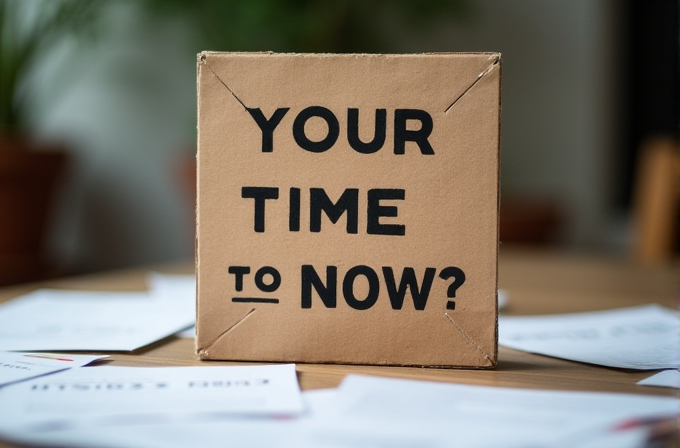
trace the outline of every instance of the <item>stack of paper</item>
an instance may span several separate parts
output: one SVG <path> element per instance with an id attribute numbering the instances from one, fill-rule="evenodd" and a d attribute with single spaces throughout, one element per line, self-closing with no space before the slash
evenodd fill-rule
<path id="1" fill-rule="evenodd" d="M 305 393 L 307 408 L 304 413 L 293 366 L 230 367 L 125 368 L 103 367 L 72 370 L 0 389 L 0 433 L 12 440 L 31 444 L 134 448 L 202 446 L 310 448 L 331 447 L 517 447 L 536 446 L 562 448 L 579 446 L 606 447 L 638 447 L 646 437 L 646 428 L 630 422 L 671 417 L 680 411 L 680 403 L 672 398 L 596 393 L 558 392 L 472 386 L 355 376 L 349 376 L 336 391 Z"/>
<path id="2" fill-rule="evenodd" d="M 589 440 L 596 439 L 605 446 L 604 440 L 611 438 L 621 440 L 617 430 L 621 422 L 634 419 L 672 416 L 680 410 L 677 400 L 669 398 L 646 397 L 617 394 L 541 391 L 445 384 L 404 380 L 349 376 L 339 389 L 334 412 L 326 414 L 314 429 L 302 437 L 305 443 L 297 446 L 314 446 L 316 440 L 342 440 L 341 446 L 365 446 L 365 440 L 381 441 L 374 446 L 458 446 L 473 447 L 580 446 Z"/>

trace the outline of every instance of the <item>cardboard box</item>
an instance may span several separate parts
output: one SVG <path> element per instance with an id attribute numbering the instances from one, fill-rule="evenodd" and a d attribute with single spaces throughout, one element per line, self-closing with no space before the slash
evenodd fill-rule
<path id="1" fill-rule="evenodd" d="M 495 53 L 395 55 L 350 55 L 203 52 L 198 58 L 198 152 L 197 267 L 198 283 L 197 352 L 201 359 L 494 368 L 497 358 L 497 273 L 499 174 L 500 55 Z"/>

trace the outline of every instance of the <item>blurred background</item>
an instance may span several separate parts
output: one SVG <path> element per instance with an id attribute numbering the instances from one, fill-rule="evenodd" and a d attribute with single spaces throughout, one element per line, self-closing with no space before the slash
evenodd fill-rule
<path id="1" fill-rule="evenodd" d="M 412 53 L 417 52 L 492 51 L 503 54 L 501 247 L 518 245 L 634 256 L 638 233 L 641 162 L 646 146 L 665 147 L 677 161 L 678 110 L 679 22 L 678 1 L 665 0 L 335 0 L 0 0 L 0 284 L 145 264 L 193 258 L 193 164 L 196 148 L 196 54 L 203 50 Z M 661 204 L 673 223 L 661 244 L 666 258 L 677 256 L 677 208 Z M 664 191 L 677 190 L 677 176 L 671 186 L 659 187 Z"/>

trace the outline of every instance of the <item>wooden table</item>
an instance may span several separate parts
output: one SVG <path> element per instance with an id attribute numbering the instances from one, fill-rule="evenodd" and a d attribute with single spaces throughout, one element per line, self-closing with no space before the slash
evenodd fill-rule
<path id="1" fill-rule="evenodd" d="M 680 264 L 653 266 L 642 266 L 628 260 L 593 255 L 513 250 L 501 250 L 499 265 L 499 287 L 508 291 L 509 303 L 505 315 L 521 315 L 599 310 L 650 303 L 656 303 L 674 308 L 678 306 L 680 282 Z M 498 368 L 489 371 L 398 367 L 297 364 L 297 372 L 302 389 L 335 388 L 348 373 L 357 373 L 468 384 L 546 389 L 619 392 L 667 396 L 676 396 L 674 389 L 637 386 L 637 381 L 652 375 L 653 371 L 635 371 L 602 367 L 535 355 L 500 347 Z M 133 269 L 50 281 L 0 289 L 0 303 L 39 287 L 87 290 L 141 290 L 145 288 L 144 278 L 149 269 Z M 195 357 L 193 340 L 172 337 L 129 354 L 112 354 L 110 364 L 124 366 L 236 365 L 245 363 L 200 361 Z M 166 273 L 191 273 L 193 268 L 189 263 L 157 267 L 158 271 Z M 679 446 L 677 432 L 671 439 L 671 445 Z"/>

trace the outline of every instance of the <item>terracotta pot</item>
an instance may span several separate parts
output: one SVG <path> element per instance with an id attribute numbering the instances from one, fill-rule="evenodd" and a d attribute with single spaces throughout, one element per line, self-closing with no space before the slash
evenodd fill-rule
<path id="1" fill-rule="evenodd" d="M 49 270 L 45 258 L 45 240 L 50 210 L 55 188 L 65 168 L 67 156 L 61 147 L 29 144 L 27 140 L 15 137 L 0 136 L 0 285 L 5 285 L 42 279 L 48 275 Z"/>

